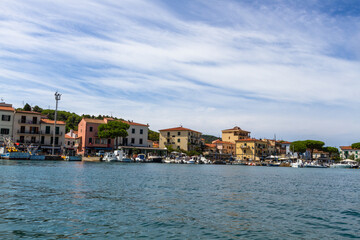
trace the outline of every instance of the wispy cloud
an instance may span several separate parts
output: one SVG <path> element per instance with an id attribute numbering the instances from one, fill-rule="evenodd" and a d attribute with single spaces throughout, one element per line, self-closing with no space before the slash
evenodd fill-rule
<path id="1" fill-rule="evenodd" d="M 96 1 L 86 0 L 74 1 L 6 1 L 0 3 L 0 80 L 1 94 L 7 101 L 19 106 L 23 101 L 48 107 L 53 98 L 53 90 L 60 90 L 63 94 L 60 108 L 81 113 L 102 114 L 112 114 L 150 124 L 152 129 L 159 129 L 180 124 L 207 133 L 218 135 L 222 129 L 231 127 L 235 124 L 253 132 L 255 137 L 272 137 L 274 133 L 286 139 L 311 138 L 322 139 L 333 145 L 348 144 L 359 139 L 360 126 L 356 121 L 360 116 L 360 112 L 352 106 L 359 106 L 360 72 L 360 16 L 352 11 L 335 11 L 336 4 L 329 6 L 327 10 L 310 1 L 299 5 L 283 1 L 267 4 L 250 1 L 184 1 L 180 2 L 170 1 Z"/>

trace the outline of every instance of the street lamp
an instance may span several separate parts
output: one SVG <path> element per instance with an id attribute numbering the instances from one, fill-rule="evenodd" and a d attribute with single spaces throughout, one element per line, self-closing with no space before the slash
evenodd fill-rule
<path id="1" fill-rule="evenodd" d="M 56 126 L 57 114 L 58 102 L 61 98 L 61 94 L 57 92 L 53 95 L 55 95 L 56 105 L 54 120 L 54 127 L 53 138 L 52 155 L 54 155 L 55 145 L 55 140 L 56 130 Z"/>

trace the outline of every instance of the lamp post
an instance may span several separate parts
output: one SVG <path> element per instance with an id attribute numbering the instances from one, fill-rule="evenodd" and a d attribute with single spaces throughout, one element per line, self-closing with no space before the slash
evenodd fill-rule
<path id="1" fill-rule="evenodd" d="M 56 126 L 57 114 L 58 102 L 61 98 L 61 94 L 57 92 L 53 95 L 55 95 L 56 105 L 54 120 L 54 126 L 53 139 L 52 146 L 53 144 L 52 149 L 52 155 L 54 155 L 55 147 L 55 142 L 56 130 Z"/>

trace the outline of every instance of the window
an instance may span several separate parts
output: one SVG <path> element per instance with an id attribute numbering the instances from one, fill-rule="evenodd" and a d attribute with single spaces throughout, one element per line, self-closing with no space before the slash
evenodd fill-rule
<path id="1" fill-rule="evenodd" d="M 177 139 L 177 142 L 180 143 L 180 139 L 181 138 Z"/>
<path id="2" fill-rule="evenodd" d="M 167 132 L 167 136 L 170 137 L 170 132 Z"/>
<path id="3" fill-rule="evenodd" d="M 143 129 L 140 129 L 140 134 L 143 134 Z"/>
<path id="4" fill-rule="evenodd" d="M 45 137 L 43 136 L 41 136 L 41 144 L 44 144 Z"/>
<path id="5" fill-rule="evenodd" d="M 91 145 L 92 142 L 92 138 L 89 138 L 89 142 Z"/>
<path id="6" fill-rule="evenodd" d="M 10 121 L 11 117 L 10 115 L 2 115 L 2 121 Z"/>
<path id="7" fill-rule="evenodd" d="M 71 146 L 70 145 L 70 141 L 68 141 L 67 145 Z"/>
<path id="8" fill-rule="evenodd" d="M 143 144 L 143 139 L 139 139 L 139 144 Z"/>
<path id="9" fill-rule="evenodd" d="M 59 127 L 56 127 L 55 133 L 58 134 L 59 134 Z"/>
<path id="10" fill-rule="evenodd" d="M 131 138 L 131 144 L 134 144 L 135 143 L 135 139 L 133 138 Z"/>
<path id="11" fill-rule="evenodd" d="M 167 143 L 170 144 L 170 139 L 167 139 Z"/>
<path id="12" fill-rule="evenodd" d="M 100 144 L 100 139 L 99 138 L 95 138 L 95 144 Z"/>
<path id="13" fill-rule="evenodd" d="M 58 142 L 59 138 L 57 137 L 55 137 L 55 144 L 58 145 L 59 144 L 59 140 Z"/>
<path id="14" fill-rule="evenodd" d="M 178 132 L 178 136 L 182 135 L 181 134 L 181 132 Z"/>
<path id="15" fill-rule="evenodd" d="M 4 135 L 9 135 L 9 129 L 5 128 L 1 128 L 1 134 Z"/>
<path id="16" fill-rule="evenodd" d="M 37 117 L 33 117 L 33 121 L 32 122 L 33 124 L 37 124 Z"/>
<path id="17" fill-rule="evenodd" d="M 26 123 L 26 116 L 21 116 L 21 123 Z"/>
<path id="18" fill-rule="evenodd" d="M 107 139 L 101 139 L 100 142 L 101 140 L 101 144 L 107 144 Z"/>
<path id="19" fill-rule="evenodd" d="M 91 132 L 93 131 L 93 127 L 90 126 L 89 129 L 90 133 Z"/>
<path id="20" fill-rule="evenodd" d="M 132 134 L 135 134 L 135 130 L 136 129 L 132 128 Z"/>
<path id="21" fill-rule="evenodd" d="M 35 137 L 31 137 L 31 143 L 36 143 L 36 138 Z"/>
<path id="22" fill-rule="evenodd" d="M 50 126 L 46 126 L 45 134 L 50 134 Z"/>

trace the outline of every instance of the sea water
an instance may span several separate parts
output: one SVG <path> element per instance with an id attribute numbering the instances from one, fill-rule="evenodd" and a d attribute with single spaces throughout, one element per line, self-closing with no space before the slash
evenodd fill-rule
<path id="1" fill-rule="evenodd" d="M 0 239 L 166 239 L 344 239 L 360 237 L 360 170 L 348 169 L 310 169 L 255 167 L 228 165 L 206 165 L 142 164 L 38 161 L 10 161 L 0 160 Z"/>

